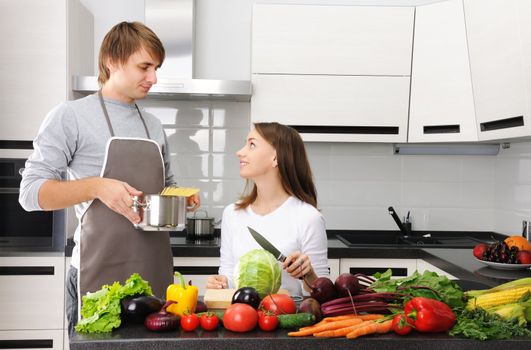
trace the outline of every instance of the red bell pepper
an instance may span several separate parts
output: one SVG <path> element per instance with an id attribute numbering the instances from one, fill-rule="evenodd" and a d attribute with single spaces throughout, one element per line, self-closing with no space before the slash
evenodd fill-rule
<path id="1" fill-rule="evenodd" d="M 420 297 L 415 297 L 405 304 L 404 311 L 405 315 L 413 320 L 415 329 L 420 332 L 444 332 L 449 330 L 456 323 L 456 316 L 448 305 L 440 301 L 428 298 Z"/>

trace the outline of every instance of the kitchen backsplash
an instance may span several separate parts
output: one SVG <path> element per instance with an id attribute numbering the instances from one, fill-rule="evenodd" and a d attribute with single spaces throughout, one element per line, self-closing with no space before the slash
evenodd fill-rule
<path id="1" fill-rule="evenodd" d="M 531 143 L 513 143 L 509 149 L 501 149 L 499 156 L 394 156 L 391 144 L 347 143 L 308 143 L 307 148 L 317 185 L 319 206 L 325 216 L 328 229 L 397 229 L 386 208 L 392 204 L 402 217 L 410 210 L 414 230 L 468 230 L 495 231 L 503 233 L 519 233 L 521 219 L 531 217 Z M 172 169 L 181 185 L 200 187 L 202 195 L 202 205 L 210 215 L 220 218 L 224 206 L 235 201 L 243 190 L 245 183 L 239 176 L 239 165 L 235 153 L 243 144 L 249 128 L 250 118 L 249 103 L 205 101 L 142 101 L 143 106 L 161 119 L 167 133 L 172 155 Z"/>

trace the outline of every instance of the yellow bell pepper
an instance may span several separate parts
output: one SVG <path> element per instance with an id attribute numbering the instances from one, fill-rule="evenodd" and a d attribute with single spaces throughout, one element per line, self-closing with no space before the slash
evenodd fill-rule
<path id="1" fill-rule="evenodd" d="M 198 287 L 191 285 L 191 280 L 188 285 L 186 285 L 182 276 L 179 272 L 175 272 L 175 277 L 179 278 L 179 284 L 172 284 L 167 287 L 166 294 L 166 300 L 176 302 L 167 307 L 166 310 L 171 313 L 180 317 L 184 315 L 194 313 L 197 304 L 198 296 Z"/>

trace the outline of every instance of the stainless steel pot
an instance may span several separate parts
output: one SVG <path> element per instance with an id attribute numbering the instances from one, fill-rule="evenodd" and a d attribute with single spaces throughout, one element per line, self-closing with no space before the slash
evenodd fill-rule
<path id="1" fill-rule="evenodd" d="M 208 214 L 206 210 L 197 210 L 191 217 L 187 218 L 187 240 L 212 240 L 214 237 L 214 226 L 220 222 L 215 222 L 215 217 L 208 217 Z"/>
<path id="2" fill-rule="evenodd" d="M 180 231 L 184 230 L 186 221 L 186 197 L 178 196 L 162 196 L 153 194 L 153 195 L 132 196 L 133 202 L 132 209 L 139 214 L 141 221 L 139 224 L 134 224 L 135 228 L 147 231 Z"/>

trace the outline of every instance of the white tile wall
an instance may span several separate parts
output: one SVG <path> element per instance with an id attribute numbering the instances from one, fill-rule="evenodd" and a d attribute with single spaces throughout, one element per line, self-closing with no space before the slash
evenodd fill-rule
<path id="1" fill-rule="evenodd" d="M 483 230 L 512 234 L 520 232 L 522 218 L 531 218 L 531 142 L 514 144 L 508 149 L 503 149 L 498 156 L 394 156 L 391 144 L 349 143 L 307 143 L 307 149 L 318 191 L 319 206 L 326 219 L 328 229 L 397 229 L 386 208 L 392 204 L 402 217 L 410 210 L 414 230 Z M 235 152 L 243 145 L 249 128 L 250 118 L 249 103 L 202 101 L 143 101 L 144 107 L 161 119 L 167 133 L 172 156 L 172 169 L 183 186 L 196 186 L 201 189 L 203 207 L 213 216 L 219 219 L 225 206 L 235 201 L 244 190 L 245 183 L 239 176 L 238 162 Z"/>

